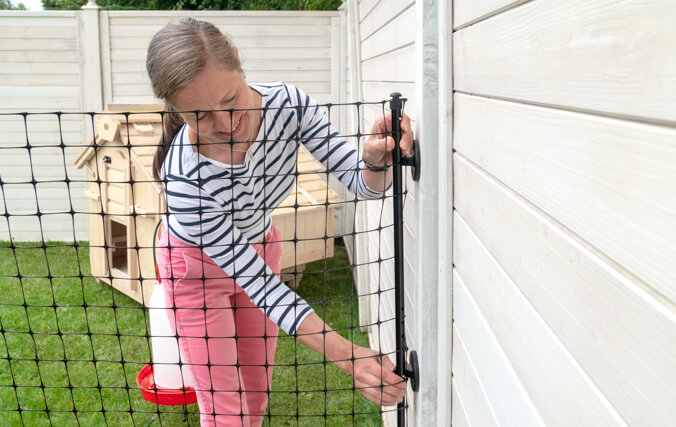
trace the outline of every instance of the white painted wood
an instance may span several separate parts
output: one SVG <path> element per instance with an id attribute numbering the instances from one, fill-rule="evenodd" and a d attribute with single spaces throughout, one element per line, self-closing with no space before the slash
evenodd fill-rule
<path id="1" fill-rule="evenodd" d="M 451 400 L 453 409 L 452 414 L 451 427 L 469 427 L 470 425 L 467 419 L 465 408 L 461 397 L 457 393 L 457 385 L 453 379 L 452 384 L 452 400 Z"/>
<path id="2" fill-rule="evenodd" d="M 78 96 L 80 88 L 73 86 L 44 85 L 38 86 L 25 85 L 27 86 L 0 86 L 0 98 L 15 98 L 20 99 L 21 97 L 30 98 L 38 98 L 47 96 L 56 98 L 71 97 Z"/>
<path id="3" fill-rule="evenodd" d="M 453 11 L 452 2 L 442 1 L 438 3 L 439 26 L 438 33 L 438 60 L 439 108 L 437 170 L 438 201 L 436 214 L 439 230 L 437 267 L 440 309 L 438 315 L 438 345 L 437 368 L 440 377 L 437 381 L 437 392 L 438 410 L 437 427 L 445 427 L 451 423 L 453 414 L 452 393 L 452 368 L 448 363 L 448 356 L 453 354 L 452 334 L 454 301 L 453 296 L 452 255 L 453 230 L 450 216 L 453 210 L 453 149 L 452 145 L 453 133 L 452 34 Z M 407 187 L 414 188 L 411 174 L 407 174 Z"/>
<path id="4" fill-rule="evenodd" d="M 383 0 L 359 0 L 358 3 L 359 12 L 358 15 L 360 22 L 364 20 L 371 13 L 373 9 L 378 3 Z"/>
<path id="5" fill-rule="evenodd" d="M 76 40 L 72 37 L 55 39 L 45 38 L 11 38 L 2 36 L 2 31 L 0 31 L 0 39 L 3 43 L 2 50 L 5 51 L 53 51 L 57 50 L 74 51 L 76 48 Z"/>
<path id="6" fill-rule="evenodd" d="M 365 61 L 362 64 L 362 75 L 363 81 L 411 82 L 414 82 L 415 72 L 415 44 L 411 44 Z"/>
<path id="7" fill-rule="evenodd" d="M 458 350 L 458 343 L 456 336 L 462 337 L 462 351 L 475 367 L 478 379 L 481 385 L 499 424 L 505 426 L 523 427 L 530 426 L 543 426 L 544 424 L 522 384 L 503 350 L 474 300 L 469 293 L 460 276 L 454 270 L 453 279 L 453 328 L 454 332 L 453 347 L 453 358 Z M 459 390 L 454 391 L 470 406 L 471 397 L 466 395 Z M 458 371 L 453 367 L 454 375 Z M 457 409 L 454 403 L 453 412 Z"/>
<path id="8" fill-rule="evenodd" d="M 257 24 L 244 25 L 217 25 L 223 32 L 231 36 L 235 41 L 239 38 L 248 37 L 268 37 L 295 36 L 302 35 L 306 37 L 323 37 L 330 38 L 330 25 L 313 25 L 301 26 L 290 23 L 283 25 L 262 25 Z M 118 21 L 111 16 L 110 25 L 111 33 L 124 33 L 126 38 L 136 38 L 149 39 L 167 23 L 159 23 L 155 25 L 118 25 Z M 208 19 L 211 23 L 214 20 Z"/>
<path id="9" fill-rule="evenodd" d="M 676 8 L 671 0 L 636 0 L 630 1 L 602 0 L 591 2 L 583 0 L 537 0 L 523 5 L 454 33 L 454 89 L 467 93 L 522 100 L 537 103 L 665 122 L 676 123 L 676 109 L 668 107 L 676 104 L 676 56 L 672 53 L 676 40 Z"/>
<path id="10" fill-rule="evenodd" d="M 103 102 L 105 106 L 113 102 L 113 79 L 111 67 L 111 48 L 110 25 L 109 13 L 104 11 L 100 12 L 100 39 L 101 49 L 101 72 L 103 95 Z"/>
<path id="11" fill-rule="evenodd" d="M 82 97 L 82 106 L 85 111 L 102 111 L 104 106 L 103 103 L 103 80 L 101 74 L 101 52 L 99 19 L 100 7 L 95 5 L 88 5 L 82 6 L 82 14 L 79 21 L 81 27 L 80 40 L 80 45 L 82 49 L 79 55 L 81 59 Z M 86 135 L 90 133 L 85 128 Z"/>
<path id="12" fill-rule="evenodd" d="M 487 427 L 499 425 L 490 403 L 481 384 L 474 366 L 466 351 L 464 344 L 456 328 L 453 328 L 453 341 L 454 345 L 452 357 L 453 375 L 458 395 L 463 396 L 465 414 L 470 425 L 484 426 Z"/>
<path id="13" fill-rule="evenodd" d="M 19 63 L 23 62 L 34 63 L 67 63 L 76 62 L 78 59 L 78 55 L 77 51 L 56 51 L 44 50 L 16 51 L 12 50 L 4 51 L 0 51 L 0 61 L 4 63 Z"/>
<path id="14" fill-rule="evenodd" d="M 415 24 L 415 7 L 410 7 L 402 13 L 394 18 L 390 21 L 378 31 L 362 42 L 362 61 L 407 45 L 412 43 L 415 39 L 413 28 Z"/>
<path id="15" fill-rule="evenodd" d="M 330 94 L 335 103 L 340 103 L 341 83 L 342 74 L 341 63 L 342 65 L 340 40 L 342 36 L 340 32 L 340 17 L 335 17 L 331 19 L 331 40 L 330 73 Z M 332 124 L 338 129 L 341 127 L 340 114 L 333 114 L 330 118 Z"/>
<path id="16" fill-rule="evenodd" d="M 414 5 L 416 0 L 388 0 L 378 2 L 366 17 L 362 20 L 360 28 L 360 33 L 363 41 L 382 28 L 386 24 L 406 9 Z"/>
<path id="17" fill-rule="evenodd" d="M 52 74 L 47 76 L 43 75 L 25 74 L 2 74 L 0 73 L 3 83 L 7 85 L 6 87 L 19 86 L 31 86 L 40 81 L 49 81 L 50 84 L 61 87 L 74 86 L 79 86 L 79 76 L 75 74 Z"/>
<path id="18" fill-rule="evenodd" d="M 57 74 L 66 74 L 77 75 L 79 78 L 79 70 L 77 62 L 69 63 L 53 63 L 49 64 L 41 63 L 19 62 L 17 63 L 4 63 L 2 68 L 0 68 L 0 75 L 15 74 L 36 74 L 44 76 L 49 75 L 51 72 Z"/>
<path id="19" fill-rule="evenodd" d="M 17 27 L 32 26 L 39 27 L 45 25 L 52 27 L 71 27 L 73 24 L 73 17 L 78 15 L 74 12 L 69 12 L 64 14 L 56 15 L 51 14 L 42 16 L 38 15 L 28 14 L 25 12 L 20 12 L 12 14 L 4 11 L 0 16 L 0 28 L 5 27 Z"/>
<path id="20" fill-rule="evenodd" d="M 454 17 L 453 24 L 454 29 L 465 26 L 514 7 L 529 0 L 484 0 L 480 1 L 468 0 L 453 0 L 453 13 Z"/>
<path id="21" fill-rule="evenodd" d="M 676 191 L 676 129 L 649 125 L 456 94 L 456 149 L 501 181 L 555 218 L 586 241 L 645 282 L 645 286 L 652 288 L 670 301 L 676 303 Z"/>
<path id="22" fill-rule="evenodd" d="M 455 265 L 488 321 L 546 423 L 567 418 L 564 412 L 573 411 L 584 418 L 609 414 L 607 399 L 626 422 L 633 425 L 667 425 L 676 418 L 676 408 L 671 403 L 676 400 L 676 312 L 673 304 L 665 304 L 646 291 L 634 278 L 608 263 L 604 256 L 574 236 L 463 158 L 455 155 L 455 197 L 457 213 L 455 227 Z M 544 382 L 547 371 L 556 384 Z M 600 393 L 606 397 L 602 400 L 591 398 Z M 464 228 L 459 234 L 458 223 Z M 594 383 L 594 388 L 582 384 Z"/>
<path id="23" fill-rule="evenodd" d="M 177 20 L 183 17 L 193 17 L 199 19 L 219 20 L 235 22 L 248 18 L 253 19 L 259 19 L 264 18 L 273 20 L 270 22 L 278 22 L 285 23 L 290 19 L 303 18 L 315 20 L 325 19 L 326 21 L 330 18 L 339 14 L 335 11 L 279 11 L 275 10 L 259 11 L 245 11 L 231 10 L 214 14 L 214 11 L 199 10 L 181 11 L 144 11 L 139 18 L 138 14 L 132 11 L 115 11 L 113 10 L 109 12 L 112 17 L 116 18 L 120 17 L 129 18 L 135 15 L 138 21 L 157 19 Z"/>
<path id="24" fill-rule="evenodd" d="M 454 218 L 454 260 L 458 273 L 463 277 L 468 290 L 475 300 L 512 364 L 546 424 L 554 426 L 610 426 L 623 425 L 621 418 L 604 398 L 584 371 L 575 361 L 524 296 L 457 213 Z M 456 161 L 455 169 L 456 175 L 464 171 Z M 460 201 L 461 195 L 457 190 L 456 201 Z"/>

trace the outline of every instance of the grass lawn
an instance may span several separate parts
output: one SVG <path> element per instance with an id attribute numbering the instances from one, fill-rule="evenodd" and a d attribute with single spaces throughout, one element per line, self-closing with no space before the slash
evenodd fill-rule
<path id="1" fill-rule="evenodd" d="M 167 426 L 199 425 L 197 404 L 184 407 L 161 407 L 143 400 L 135 382 L 138 371 L 150 361 L 150 349 L 148 315 L 139 304 L 105 284 L 99 283 L 89 277 L 89 248 L 49 243 L 47 248 L 31 248 L 31 243 L 20 243 L 13 249 L 5 242 L 0 244 L 0 426 L 58 425 Z M 338 370 L 333 364 L 325 364 L 319 355 L 299 344 L 281 332 L 279 340 L 272 388 L 265 425 L 340 426 L 348 425 L 381 426 L 379 409 L 352 389 L 352 379 Z M 332 327 L 360 345 L 368 345 L 367 336 L 351 326 L 358 324 L 358 310 L 347 256 L 343 247 L 337 246 L 333 259 L 309 264 L 298 291 Z"/>

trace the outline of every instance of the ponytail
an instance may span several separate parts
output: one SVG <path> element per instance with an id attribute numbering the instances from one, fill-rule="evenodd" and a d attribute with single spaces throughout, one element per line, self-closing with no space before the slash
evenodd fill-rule
<path id="1" fill-rule="evenodd" d="M 161 142 L 154 156 L 153 163 L 153 174 L 156 180 L 162 180 L 162 176 L 161 171 L 168 152 L 174 138 L 179 129 L 184 125 L 184 122 L 180 115 L 167 103 L 165 103 L 165 111 L 162 115 L 162 119 L 163 125 Z"/>

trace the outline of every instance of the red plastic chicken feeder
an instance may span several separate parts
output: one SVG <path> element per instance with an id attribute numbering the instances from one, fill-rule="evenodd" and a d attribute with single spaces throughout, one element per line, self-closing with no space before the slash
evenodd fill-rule
<path id="1" fill-rule="evenodd" d="M 137 384 L 141 391 L 143 398 L 147 401 L 163 405 L 169 405 L 173 406 L 197 403 L 196 393 L 192 387 L 187 387 L 180 389 L 169 389 L 158 387 L 155 383 L 153 373 L 153 369 L 151 365 L 146 365 L 139 372 L 136 379 Z"/>

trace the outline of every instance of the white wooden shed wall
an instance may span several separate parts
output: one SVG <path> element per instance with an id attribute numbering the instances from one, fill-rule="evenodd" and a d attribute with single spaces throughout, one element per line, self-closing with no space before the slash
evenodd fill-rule
<path id="1" fill-rule="evenodd" d="M 666 0 L 594 0 L 474 1 L 454 0 L 453 21 L 454 138 L 453 289 L 454 300 L 453 355 L 453 425 L 540 425 L 565 426 L 640 425 L 667 426 L 676 420 L 676 148 L 676 57 L 672 48 L 676 42 L 676 3 Z"/>
<path id="2" fill-rule="evenodd" d="M 106 104 L 156 103 L 145 70 L 145 58 L 147 46 L 153 34 L 169 21 L 188 16 L 209 20 L 231 35 L 239 49 L 249 81 L 283 80 L 301 87 L 320 103 L 336 102 L 339 97 L 340 57 L 340 18 L 337 12 L 220 11 L 210 12 L 138 11 L 103 11 L 89 9 L 75 12 L 46 12 L 0 11 L 0 112 L 101 111 Z M 26 149 L 2 150 L 0 160 L 3 182 L 30 181 L 30 161 L 37 181 L 66 179 L 84 180 L 83 172 L 72 167 L 73 159 L 92 136 L 80 117 L 64 115 L 61 123 L 65 156 L 59 148 L 32 148 L 30 159 Z M 10 217 L 12 237 L 17 240 L 60 240 L 87 239 L 87 214 L 75 215 L 75 222 L 70 214 L 46 215 L 38 219 L 34 185 L 5 185 L 4 194 L 8 212 L 14 216 Z M 62 182 L 37 184 L 40 212 L 69 212 L 71 199 L 75 211 L 86 212 L 83 183 L 73 182 L 69 186 Z M 31 146 L 59 143 L 59 124 L 55 115 L 28 116 L 28 136 Z M 23 116 L 0 117 L 0 136 L 2 147 L 25 147 L 26 139 Z M 10 234 L 4 219 L 0 224 L 0 240 L 7 240 Z M 332 118 L 339 126 L 340 118 Z"/>

